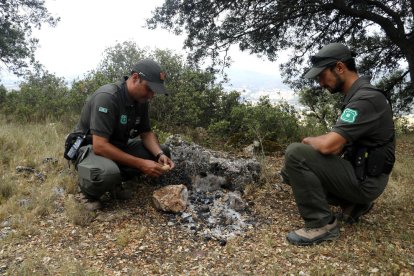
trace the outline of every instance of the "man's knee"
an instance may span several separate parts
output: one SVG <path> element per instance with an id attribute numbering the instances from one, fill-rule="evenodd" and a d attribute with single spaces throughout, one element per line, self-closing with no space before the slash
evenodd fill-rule
<path id="1" fill-rule="evenodd" d="M 121 184 L 121 177 L 119 168 L 116 163 L 109 159 L 99 156 L 95 155 L 93 152 L 89 152 L 89 155 L 77 165 L 80 182 L 80 187 L 82 192 L 91 197 L 98 198 L 106 192 L 111 190 L 115 188 L 116 186 Z"/>
<path id="2" fill-rule="evenodd" d="M 298 160 L 303 159 L 300 157 L 302 157 L 307 153 L 311 151 L 315 151 L 311 146 L 301 143 L 291 143 L 287 148 L 285 152 L 285 158 L 286 162 L 289 162 L 293 160 Z"/>

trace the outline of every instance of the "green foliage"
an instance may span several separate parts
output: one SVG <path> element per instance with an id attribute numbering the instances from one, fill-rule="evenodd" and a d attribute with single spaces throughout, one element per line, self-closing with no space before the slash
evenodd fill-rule
<path id="1" fill-rule="evenodd" d="M 140 60 L 146 58 L 147 50 L 138 48 L 135 42 L 130 41 L 126 41 L 122 43 L 118 43 L 112 47 L 108 47 L 104 52 L 104 56 L 98 67 L 99 72 L 107 78 L 108 82 L 114 82 L 119 80 L 123 76 L 130 75 L 132 69 L 135 63 Z"/>
<path id="2" fill-rule="evenodd" d="M 224 108 L 221 104 L 221 99 L 226 98 L 225 93 L 220 86 L 213 83 L 215 77 L 209 73 L 198 70 L 192 70 L 187 68 L 182 70 L 182 74 L 177 78 L 177 82 L 174 87 L 168 87 L 172 94 L 167 97 L 157 97 L 152 104 L 152 117 L 159 122 L 164 122 L 165 127 L 169 125 L 194 127 L 202 127 L 206 128 L 212 122 L 223 116 Z"/>
<path id="3" fill-rule="evenodd" d="M 154 98 L 151 103 L 150 116 L 154 130 L 163 141 L 171 133 L 180 133 L 192 137 L 210 145 L 227 143 L 230 147 L 239 148 L 256 140 L 269 149 L 275 149 L 284 144 L 298 139 L 299 135 L 298 121 L 296 111 L 290 106 L 286 104 L 271 105 L 269 98 L 264 97 L 256 104 L 242 102 L 239 91 L 226 92 L 216 78 L 215 73 L 210 70 L 202 70 L 191 64 L 186 64 L 183 57 L 170 51 L 157 49 L 152 51 L 138 48 L 134 42 L 125 42 L 106 49 L 103 59 L 98 68 L 87 73 L 84 78 L 73 82 L 70 90 L 62 79 L 52 74 L 40 70 L 26 76 L 25 81 L 20 84 L 20 90 L 7 93 L 0 93 L 0 98 L 4 95 L 4 104 L 0 105 L 0 111 L 10 120 L 25 122 L 43 122 L 48 119 L 57 120 L 63 120 L 72 127 L 79 116 L 86 98 L 101 86 L 121 79 L 124 75 L 129 73 L 134 63 L 143 58 L 152 58 L 161 64 L 167 75 L 166 87 L 170 92 L 169 96 L 160 95 Z M 207 129 L 211 137 L 206 137 Z"/>
<path id="4" fill-rule="evenodd" d="M 7 116 L 10 120 L 23 122 L 44 121 L 49 118 L 60 119 L 80 112 L 81 102 L 83 102 L 84 97 L 71 92 L 67 87 L 63 79 L 59 78 L 54 75 L 47 72 L 36 72 L 38 73 L 28 74 L 23 82 L 19 86 L 20 90 L 7 93 L 5 98 L 4 103 L 1 107 L 1 112 Z"/>
<path id="5" fill-rule="evenodd" d="M 299 100 L 300 104 L 304 105 L 307 109 L 305 113 L 305 124 L 313 125 L 316 129 L 319 128 L 325 131 L 329 129 L 336 121 L 339 113 L 342 101 L 341 94 L 330 94 L 325 90 L 314 88 L 316 89 L 305 88 L 299 92 Z"/>
<path id="6" fill-rule="evenodd" d="M 153 51 L 138 48 L 136 44 L 131 42 L 125 42 L 109 48 L 105 51 L 105 55 L 98 69 L 89 73 L 84 80 L 76 82 L 72 89 L 87 94 L 91 93 L 103 84 L 119 79 L 123 75 L 127 74 L 135 62 L 142 58 L 151 58 L 159 62 L 167 74 L 166 87 L 171 92 L 169 96 L 156 96 L 151 103 L 150 116 L 157 132 L 161 135 L 160 139 L 165 139 L 165 134 L 178 132 L 192 136 L 192 130 L 198 128 L 207 129 L 211 136 L 206 142 L 215 143 L 210 140 L 228 141 L 228 145 L 236 147 L 251 143 L 256 140 L 269 144 L 273 141 L 282 144 L 299 139 L 299 133 L 297 115 L 291 106 L 284 104 L 273 106 L 268 98 L 264 98 L 256 105 L 241 102 L 240 93 L 235 91 L 229 92 L 224 91 L 220 83 L 216 83 L 216 75 L 209 70 L 202 70 L 191 64 L 183 63 L 184 58 L 170 51 L 157 49 Z"/>
<path id="7" fill-rule="evenodd" d="M 37 39 L 31 37 L 33 28 L 40 29 L 43 23 L 46 23 L 54 27 L 59 18 L 54 18 L 50 15 L 45 7 L 44 1 L 34 0 L 21 0 L 17 1 L 13 0 L 2 0 L 0 6 L 0 61 L 15 73 L 21 74 L 24 68 L 27 67 L 28 57 L 32 62 L 34 59 L 34 54 L 37 44 Z"/>
<path id="8" fill-rule="evenodd" d="M 7 89 L 3 86 L 5 85 L 0 84 L 0 108 L 1 108 L 5 101 L 6 95 L 7 93 Z"/>
<path id="9" fill-rule="evenodd" d="M 397 135 L 399 136 L 408 134 L 414 132 L 414 125 L 410 123 L 407 117 L 402 117 L 398 118 L 394 121 L 395 125 L 395 130 Z"/>
<path id="10" fill-rule="evenodd" d="M 377 85 L 377 86 L 385 91 L 390 97 L 393 107 L 394 111 L 405 112 L 411 112 L 412 108 L 411 104 L 413 100 L 414 96 L 414 86 L 411 82 L 407 80 L 407 72 L 400 70 L 396 70 L 382 79 Z"/>
<path id="11" fill-rule="evenodd" d="M 298 115 L 293 107 L 285 103 L 280 103 L 275 105 L 271 103 L 268 97 L 262 97 L 257 104 L 247 103 L 234 105 L 231 109 L 228 116 L 209 125 L 208 131 L 211 136 L 220 139 L 227 140 L 227 145 L 238 148 L 251 144 L 255 140 L 259 142 L 262 153 L 272 152 L 280 150 L 285 145 L 294 141 L 298 141 L 300 134 Z"/>
<path id="12" fill-rule="evenodd" d="M 271 61 L 276 60 L 282 51 L 287 50 L 291 53 L 290 60 L 281 66 L 285 80 L 295 90 L 311 83 L 302 80 L 306 60 L 305 58 L 316 52 L 322 46 L 332 42 L 344 42 L 357 52 L 360 72 L 367 75 L 386 77 L 389 89 L 397 98 L 403 97 L 399 102 L 405 107 L 409 106 L 414 97 L 412 82 L 414 78 L 414 45 L 413 26 L 414 2 L 393 0 L 379 1 L 365 1 L 326 0 L 318 1 L 304 0 L 296 1 L 284 0 L 274 1 L 270 0 L 236 1 L 227 0 L 219 1 L 195 1 L 169 0 L 155 10 L 153 17 L 147 21 L 148 27 L 154 29 L 160 26 L 179 34 L 186 33 L 185 47 L 190 50 L 190 56 L 196 63 L 206 58 L 212 58 L 214 63 L 228 65 L 227 53 L 232 45 L 238 45 L 240 50 L 268 57 Z M 394 77 L 394 71 L 401 70 L 400 77 Z"/>

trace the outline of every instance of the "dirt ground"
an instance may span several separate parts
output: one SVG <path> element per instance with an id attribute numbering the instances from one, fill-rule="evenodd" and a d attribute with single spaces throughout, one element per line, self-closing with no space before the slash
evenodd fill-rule
<path id="1" fill-rule="evenodd" d="M 288 244 L 285 238 L 288 232 L 302 226 L 302 222 L 297 211 L 290 188 L 280 183 L 277 173 L 282 165 L 282 157 L 269 157 L 266 161 L 266 171 L 262 184 L 253 184 L 246 187 L 243 198 L 249 203 L 249 212 L 256 222 L 255 226 L 241 235 L 222 244 L 215 240 L 207 240 L 192 233 L 178 224 L 170 224 L 172 216 L 155 210 L 151 200 L 152 193 L 156 187 L 148 185 L 137 185 L 133 199 L 123 202 L 111 200 L 105 202 L 105 208 L 77 225 L 68 216 L 68 194 L 55 200 L 56 211 L 31 221 L 28 225 L 21 225 L 19 231 L 0 240 L 0 274 L 17 275 L 277 275 L 281 274 L 304 275 L 414 275 L 414 231 L 412 206 L 390 208 L 390 203 L 380 200 L 369 214 L 364 217 L 359 224 L 351 225 L 341 225 L 341 237 L 336 241 L 310 247 L 299 247 Z"/>

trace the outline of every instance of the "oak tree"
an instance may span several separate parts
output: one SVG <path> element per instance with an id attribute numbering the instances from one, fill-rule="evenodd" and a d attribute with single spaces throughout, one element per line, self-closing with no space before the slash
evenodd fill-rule
<path id="1" fill-rule="evenodd" d="M 22 73 L 23 69 L 27 67 L 29 63 L 34 61 L 34 52 L 37 46 L 38 40 L 32 36 L 33 29 L 40 29 L 42 24 L 46 23 L 54 27 L 60 18 L 52 17 L 46 8 L 43 0 L 0 0 L 0 69 L 6 67 L 12 72 L 18 74 Z"/>
<path id="2" fill-rule="evenodd" d="M 178 34 L 186 33 L 185 47 L 191 51 L 190 57 L 197 61 L 207 57 L 228 65 L 227 53 L 232 45 L 237 45 L 241 50 L 266 57 L 273 62 L 283 50 L 289 50 L 291 60 L 281 65 L 282 73 L 286 82 L 294 89 L 302 88 L 306 82 L 301 77 L 308 64 L 308 57 L 324 45 L 333 42 L 343 42 L 359 54 L 358 59 L 359 69 L 362 74 L 371 74 L 380 86 L 392 94 L 394 102 L 402 109 L 409 108 L 414 96 L 413 80 L 414 76 L 414 23 L 413 18 L 414 0 L 300 0 L 296 1 L 286 0 L 242 0 L 238 1 L 224 0 L 220 1 L 208 0 L 166 0 L 162 6 L 157 8 L 147 23 L 150 28 L 163 27 L 171 30 Z"/>

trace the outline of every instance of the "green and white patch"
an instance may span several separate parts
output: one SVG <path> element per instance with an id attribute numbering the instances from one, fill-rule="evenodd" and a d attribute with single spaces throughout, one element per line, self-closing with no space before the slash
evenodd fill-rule
<path id="1" fill-rule="evenodd" d="M 98 111 L 104 113 L 108 113 L 108 109 L 104 107 L 99 107 Z"/>
<path id="2" fill-rule="evenodd" d="M 120 119 L 120 123 L 125 125 L 126 123 L 127 125 L 127 115 L 121 115 Z"/>
<path id="3" fill-rule="evenodd" d="M 358 111 L 350 108 L 346 108 L 341 115 L 340 119 L 344 122 L 349 123 L 354 123 L 358 115 Z"/>

